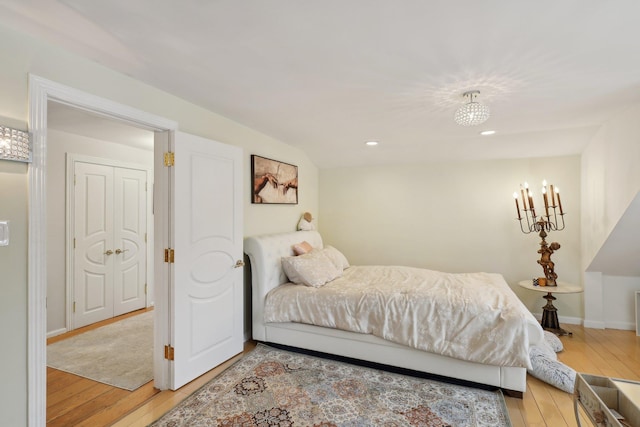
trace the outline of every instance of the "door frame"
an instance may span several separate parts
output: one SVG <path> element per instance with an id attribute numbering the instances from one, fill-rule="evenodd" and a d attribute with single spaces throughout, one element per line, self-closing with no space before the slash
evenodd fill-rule
<path id="1" fill-rule="evenodd" d="M 168 135 L 179 128 L 176 122 L 103 98 L 80 91 L 29 73 L 29 126 L 32 137 L 32 161 L 28 167 L 28 186 L 29 192 L 28 207 L 28 283 L 27 298 L 28 308 L 27 351 L 27 406 L 28 426 L 39 427 L 46 425 L 46 294 L 47 286 L 46 263 L 46 186 L 47 104 L 50 100 L 126 122 Z M 168 336 L 168 293 L 161 292 L 169 278 L 155 274 L 155 338 Z M 169 365 L 163 362 L 162 356 L 154 352 L 155 387 L 166 388 Z M 155 191 L 160 196 L 165 189 L 165 180 L 156 178 L 163 168 L 158 164 L 163 144 L 154 144 Z M 155 223 L 159 221 L 168 223 L 168 204 L 157 203 L 155 207 Z M 158 264 L 158 247 L 163 244 L 169 233 L 155 234 L 154 264 Z M 159 372 L 164 374 L 157 378 Z M 155 366 L 163 367 L 155 370 Z"/>
<path id="2" fill-rule="evenodd" d="M 151 171 L 146 165 L 130 163 L 123 161 L 74 153 L 66 153 L 65 175 L 66 179 L 66 213 L 65 217 L 66 225 L 66 308 L 65 331 L 71 331 L 76 329 L 73 308 L 73 303 L 75 299 L 74 258 L 74 233 L 72 228 L 76 220 L 74 215 L 75 189 L 74 175 L 76 162 L 86 163 L 144 171 L 146 175 L 146 182 L 149 183 L 151 176 Z M 146 243 L 146 256 L 145 279 L 148 285 L 153 280 L 153 233 L 148 232 L 153 229 L 152 203 L 149 196 L 153 187 L 147 189 L 145 196 L 146 218 L 146 233 L 152 237 Z M 145 296 L 145 307 L 149 308 L 151 299 L 150 295 L 153 291 L 153 285 L 150 285 Z"/>

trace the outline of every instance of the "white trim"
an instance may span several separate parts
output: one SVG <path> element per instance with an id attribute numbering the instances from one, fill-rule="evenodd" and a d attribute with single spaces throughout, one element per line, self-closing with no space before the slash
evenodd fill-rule
<path id="1" fill-rule="evenodd" d="M 65 286 L 66 296 L 66 330 L 71 331 L 76 329 L 75 323 L 75 314 L 73 310 L 75 298 L 74 269 L 74 250 L 73 246 L 75 217 L 74 216 L 75 194 L 75 184 L 74 180 L 75 170 L 75 162 L 89 163 L 114 167 L 138 170 L 145 172 L 145 179 L 148 184 L 151 176 L 151 171 L 147 165 L 133 163 L 117 160 L 74 153 L 66 153 L 66 211 L 65 215 L 66 231 L 66 282 Z M 150 269 L 153 268 L 153 252 L 147 242 L 146 247 L 146 263 L 145 282 L 150 276 Z M 147 211 L 146 225 L 147 235 L 150 228 L 149 222 L 154 220 L 151 212 Z M 145 208 L 149 208 L 149 194 L 148 190 L 145 195 Z M 148 307 L 151 299 L 148 292 L 145 296 L 145 307 Z"/>
<path id="2" fill-rule="evenodd" d="M 29 124 L 33 144 L 32 148 L 33 152 L 32 161 L 29 165 L 28 172 L 29 183 L 28 268 L 28 358 L 27 364 L 28 426 L 46 426 L 46 299 L 46 216 L 45 169 L 47 114 L 47 93 L 46 88 L 30 76 L 29 81 Z"/>
<path id="3" fill-rule="evenodd" d="M 47 102 L 51 100 L 63 103 L 156 130 L 175 130 L 179 127 L 176 122 L 157 116 L 47 80 L 43 78 L 29 74 L 29 125 L 33 143 L 33 161 L 29 164 L 28 177 L 29 181 L 28 268 L 28 291 L 27 396 L 28 405 L 27 409 L 28 427 L 46 427 L 46 291 L 47 287 L 46 274 L 46 184 L 45 180 L 47 135 Z M 156 324 L 168 335 L 168 321 L 162 321 L 163 317 L 168 319 L 168 312 L 156 312 Z M 163 385 L 156 383 L 159 389 Z"/>
<path id="4" fill-rule="evenodd" d="M 585 320 L 583 326 L 586 328 L 601 329 L 605 329 L 605 323 L 603 322 L 597 321 L 593 321 Z"/>
<path id="5" fill-rule="evenodd" d="M 635 326 L 636 336 L 640 336 L 640 311 L 639 313 L 640 307 L 640 291 L 635 291 L 634 295 L 635 295 L 634 301 L 635 317 Z"/>
<path id="6" fill-rule="evenodd" d="M 163 260 L 164 254 L 164 248 L 172 248 L 171 240 L 172 235 L 170 216 L 170 181 L 169 176 L 173 168 L 164 167 L 164 157 L 163 153 L 169 151 L 174 137 L 174 132 L 155 132 L 154 141 L 154 192 L 153 196 L 154 202 L 154 260 Z M 164 314 L 154 316 L 154 377 L 155 387 L 165 389 L 170 388 L 173 375 L 173 364 L 163 358 L 164 344 L 171 344 L 170 329 L 170 304 L 171 300 L 169 283 L 171 265 L 163 262 L 154 262 L 154 296 L 155 312 Z M 164 209 L 155 209 L 156 206 L 162 206 Z"/>
<path id="7" fill-rule="evenodd" d="M 631 322 L 617 321 L 608 321 L 606 322 L 605 323 L 605 329 L 627 330 L 635 331 L 636 327 L 635 323 Z"/>
<path id="8" fill-rule="evenodd" d="M 576 317 L 558 316 L 558 320 L 562 325 L 562 323 L 576 325 L 582 325 L 584 322 L 582 318 Z M 542 313 L 532 313 L 537 320 L 541 321 L 542 317 Z M 586 327 L 586 323 L 584 326 Z"/>
<path id="9" fill-rule="evenodd" d="M 637 328 L 634 322 L 605 321 L 591 321 L 585 320 L 583 323 L 584 328 L 603 329 L 629 330 L 633 331 Z"/>
<path id="10" fill-rule="evenodd" d="M 577 317 L 558 316 L 559 323 L 562 323 L 576 325 L 582 325 L 583 323 L 583 319 L 578 317 Z"/>

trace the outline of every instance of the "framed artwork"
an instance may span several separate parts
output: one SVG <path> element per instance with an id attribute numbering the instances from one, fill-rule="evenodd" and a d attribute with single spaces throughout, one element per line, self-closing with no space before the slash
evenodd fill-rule
<path id="1" fill-rule="evenodd" d="M 252 194 L 252 203 L 257 204 L 298 204 L 298 167 L 293 165 L 270 159 L 255 155 L 251 155 Z"/>

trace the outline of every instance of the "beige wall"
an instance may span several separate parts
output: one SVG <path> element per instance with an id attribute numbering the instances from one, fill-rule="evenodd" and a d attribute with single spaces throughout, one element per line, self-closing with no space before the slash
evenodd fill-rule
<path id="1" fill-rule="evenodd" d="M 582 179 L 582 195 L 583 227 L 585 231 L 582 244 L 582 266 L 586 270 L 634 198 L 640 191 L 640 134 L 640 104 L 622 112 L 600 129 L 583 153 L 581 169 Z"/>
<path id="2" fill-rule="evenodd" d="M 553 255 L 559 280 L 580 284 L 580 157 L 575 157 L 383 166 L 321 170 L 319 226 L 325 241 L 343 251 L 353 264 L 400 264 L 451 272 L 487 271 L 501 273 L 532 312 L 539 313 L 544 302 L 540 294 L 517 287 L 517 281 L 542 276 L 542 269 L 537 263 L 540 238 L 536 234 L 525 235 L 519 230 L 512 193 L 526 180 L 536 192 L 534 203 L 542 204 L 539 188 L 544 178 L 561 189 L 567 224 L 564 231 L 550 233 L 547 242 L 558 241 L 563 247 Z M 581 295 L 560 296 L 556 303 L 561 317 L 574 318 L 577 322 L 582 316 Z"/>
<path id="3" fill-rule="evenodd" d="M 631 203 L 640 193 L 640 169 L 637 164 L 640 159 L 640 103 L 619 113 L 601 128 L 583 152 L 581 164 L 582 184 L 582 209 L 583 213 L 582 225 L 583 231 L 581 253 L 581 264 L 584 271 L 585 292 L 584 309 L 584 326 L 597 328 L 614 327 L 633 329 L 635 325 L 635 293 L 639 288 L 640 278 L 618 277 L 608 276 L 590 268 L 592 263 Z M 627 261 L 633 263 L 638 261 L 630 257 Z M 633 249 L 626 252 L 632 255 Z"/>
<path id="4" fill-rule="evenodd" d="M 13 59 L 3 62 L 0 72 L 0 117 L 4 125 L 26 129 L 28 116 L 28 77 L 29 73 L 178 122 L 180 130 L 244 148 L 245 161 L 245 201 L 244 228 L 247 235 L 294 230 L 301 213 L 305 211 L 318 212 L 318 170 L 302 151 L 176 97 L 53 46 L 0 26 L 0 57 Z M 0 386 L 0 410 L 7 425 L 27 425 L 27 385 L 27 331 L 27 166 L 0 160 L 0 220 L 11 219 L 11 246 L 0 248 L 0 336 L 4 348 L 0 376 L 3 380 Z M 298 205 L 261 206 L 250 204 L 249 159 L 251 154 L 257 154 L 299 166 L 300 196 Z"/>
<path id="5" fill-rule="evenodd" d="M 14 162 L 0 161 L 0 220 L 10 220 L 10 246 L 0 246 L 0 339 L 3 344 L 2 362 L 0 366 L 0 412 L 3 416 L 3 424 L 20 427 L 25 425 L 27 385 L 26 381 L 27 367 L 26 351 L 27 317 L 26 309 L 27 293 L 27 221 L 26 211 L 28 202 L 26 176 L 27 170 L 26 164 Z"/>

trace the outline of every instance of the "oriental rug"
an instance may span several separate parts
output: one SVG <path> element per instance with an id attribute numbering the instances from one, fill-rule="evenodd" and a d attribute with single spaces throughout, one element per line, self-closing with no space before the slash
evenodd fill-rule
<path id="1" fill-rule="evenodd" d="M 47 346 L 47 366 L 120 388 L 132 391 L 153 379 L 153 311 L 149 311 L 98 328 Z"/>
<path id="2" fill-rule="evenodd" d="M 155 422 L 152 426 L 312 426 L 322 427 L 341 426 L 428 426 L 439 427 L 512 426 L 501 391 L 488 391 L 403 375 L 287 351 L 259 344 L 256 348 Z"/>

